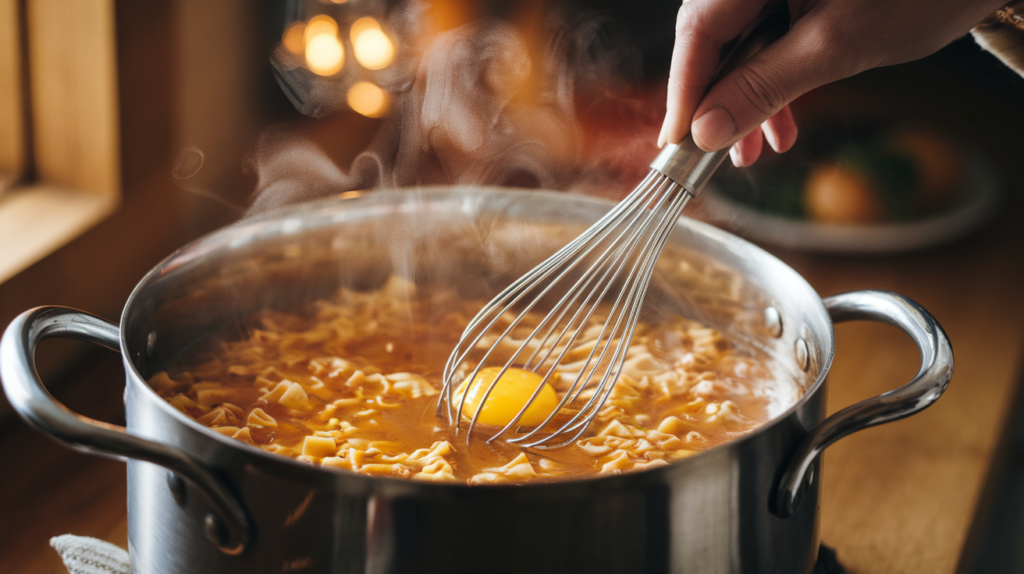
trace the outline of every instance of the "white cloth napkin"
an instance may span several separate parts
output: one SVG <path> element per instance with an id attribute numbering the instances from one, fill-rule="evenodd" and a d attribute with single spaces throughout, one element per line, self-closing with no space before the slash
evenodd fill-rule
<path id="1" fill-rule="evenodd" d="M 50 544 L 58 553 L 61 557 L 70 574 L 131 574 L 131 568 L 128 552 L 116 545 L 98 539 L 67 534 L 55 537 L 50 540 Z"/>

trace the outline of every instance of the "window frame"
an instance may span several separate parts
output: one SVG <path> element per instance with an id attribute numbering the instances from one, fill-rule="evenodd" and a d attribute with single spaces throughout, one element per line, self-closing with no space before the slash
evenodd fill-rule
<path id="1" fill-rule="evenodd" d="M 115 6 L 113 0 L 66 1 L 62 0 L 0 0 L 0 37 L 7 36 L 6 46 L 0 45 L 0 90 L 0 168 L 14 185 L 0 192 L 0 285 L 89 230 L 115 212 L 121 202 L 121 158 L 119 126 Z"/>

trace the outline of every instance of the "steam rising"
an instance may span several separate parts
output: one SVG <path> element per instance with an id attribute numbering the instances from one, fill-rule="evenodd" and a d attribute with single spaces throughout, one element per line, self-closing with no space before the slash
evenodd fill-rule
<path id="1" fill-rule="evenodd" d="M 183 149 L 177 157 L 172 169 L 172 177 L 175 183 L 179 188 L 204 198 L 211 200 L 232 211 L 240 214 L 245 212 L 245 209 L 206 189 L 194 183 L 194 179 L 200 172 L 205 162 L 205 155 L 198 147 L 190 146 Z"/>
<path id="2" fill-rule="evenodd" d="M 377 79 L 391 95 L 390 110 L 370 144 L 347 166 L 339 165 L 302 130 L 287 124 L 275 125 L 261 135 L 248 163 L 257 180 L 250 214 L 349 190 L 443 184 L 495 185 L 570 190 L 619 197 L 641 179 L 656 151 L 654 144 L 663 110 L 663 98 L 659 94 L 638 94 L 622 87 L 631 86 L 640 67 L 640 54 L 610 33 L 609 22 L 594 15 L 578 15 L 571 18 L 551 16 L 546 23 L 543 37 L 551 39 L 531 57 L 528 43 L 516 28 L 500 20 L 480 20 L 428 38 L 418 38 L 411 61 L 398 62 Z M 310 82 L 279 69 L 280 82 L 301 111 L 317 116 L 344 101 L 346 89 L 327 90 L 325 82 Z M 409 31 L 418 7 L 414 4 L 389 19 L 390 28 Z M 331 134 L 343 141 L 349 134 Z"/>

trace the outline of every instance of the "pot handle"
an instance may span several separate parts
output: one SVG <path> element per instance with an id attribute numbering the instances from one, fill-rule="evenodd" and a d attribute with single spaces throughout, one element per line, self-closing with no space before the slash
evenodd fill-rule
<path id="1" fill-rule="evenodd" d="M 240 554 L 248 543 L 250 531 L 248 517 L 234 494 L 211 472 L 187 454 L 165 445 L 127 433 L 125 428 L 89 418 L 75 413 L 56 400 L 44 387 L 35 368 L 34 355 L 37 344 L 46 338 L 63 337 L 91 342 L 120 352 L 119 329 L 117 325 L 87 313 L 70 308 L 50 306 L 36 308 L 23 313 L 12 322 L 0 340 L 0 378 L 10 403 L 22 418 L 46 434 L 80 451 L 120 459 L 136 459 L 160 465 L 191 481 L 205 493 L 214 509 L 205 519 L 206 531 L 212 542 L 224 553 L 234 555 Z"/>
<path id="2" fill-rule="evenodd" d="M 898 327 L 907 333 L 917 345 L 921 354 L 921 366 L 916 376 L 906 385 L 847 407 L 824 420 L 806 436 L 782 477 L 775 501 L 774 513 L 783 518 L 791 516 L 795 511 L 805 490 L 813 478 L 811 469 L 814 462 L 824 449 L 841 438 L 863 429 L 909 416 L 933 404 L 948 386 L 953 370 L 953 353 L 947 336 L 934 318 L 914 301 L 893 292 L 867 290 L 842 294 L 824 299 L 824 303 L 834 323 L 863 319 L 879 321 Z"/>

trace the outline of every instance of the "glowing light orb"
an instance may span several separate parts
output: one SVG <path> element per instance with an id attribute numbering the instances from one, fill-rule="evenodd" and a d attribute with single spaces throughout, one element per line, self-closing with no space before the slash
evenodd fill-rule
<path id="1" fill-rule="evenodd" d="M 296 22 L 289 26 L 284 33 L 282 38 L 282 42 L 285 48 L 290 52 L 297 55 L 303 54 L 304 50 L 304 32 L 306 27 L 304 23 L 300 22 Z"/>
<path id="2" fill-rule="evenodd" d="M 353 110 L 362 115 L 373 118 L 381 117 L 386 114 L 389 103 L 389 99 L 388 94 L 379 87 L 369 82 L 361 81 L 352 85 L 347 94 L 347 101 L 349 105 Z"/>
<path id="3" fill-rule="evenodd" d="M 337 37 L 338 33 L 338 26 L 334 19 L 326 15 L 317 15 L 308 22 L 304 31 L 304 40 L 307 44 L 316 36 L 325 34 Z"/>
<path id="4" fill-rule="evenodd" d="M 305 48 L 305 59 L 307 67 L 316 74 L 323 76 L 330 76 L 341 70 L 344 64 L 344 49 L 337 37 L 333 34 L 317 34 L 307 40 Z"/>
<path id="5" fill-rule="evenodd" d="M 390 65 L 394 59 L 395 49 L 393 42 L 383 31 L 377 21 L 370 17 L 362 17 L 352 24 L 350 35 L 356 60 L 365 68 L 371 70 L 380 70 Z"/>

